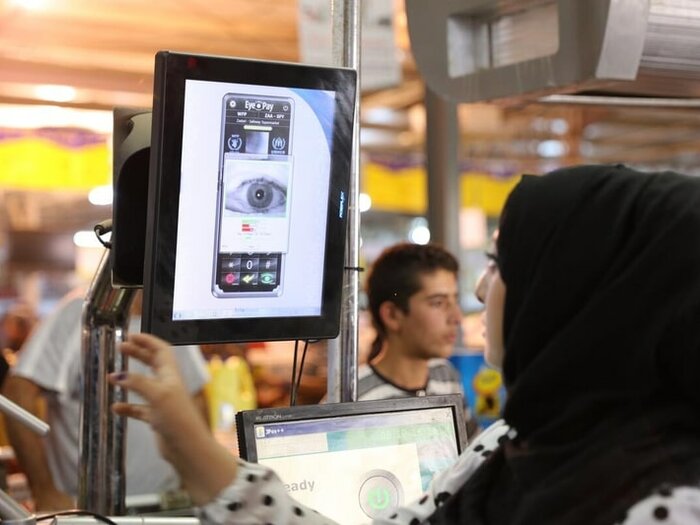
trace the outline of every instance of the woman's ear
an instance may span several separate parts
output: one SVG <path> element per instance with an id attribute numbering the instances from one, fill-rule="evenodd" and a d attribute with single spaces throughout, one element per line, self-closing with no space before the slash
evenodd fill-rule
<path id="1" fill-rule="evenodd" d="M 387 332 L 397 332 L 400 327 L 400 322 L 404 312 L 394 303 L 390 301 L 384 301 L 379 308 L 379 315 L 384 326 Z"/>

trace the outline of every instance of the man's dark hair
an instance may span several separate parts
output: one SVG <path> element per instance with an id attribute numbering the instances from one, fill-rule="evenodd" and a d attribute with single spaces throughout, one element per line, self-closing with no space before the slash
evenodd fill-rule
<path id="1" fill-rule="evenodd" d="M 408 312 L 409 298 L 421 289 L 420 276 L 432 273 L 438 270 L 446 270 L 458 276 L 459 266 L 457 259 L 445 249 L 436 245 L 420 245 L 408 243 L 402 243 L 389 247 L 383 251 L 373 264 L 366 282 L 366 290 L 373 325 L 377 332 L 377 336 L 372 345 L 368 360 L 373 360 L 380 352 L 385 334 L 385 328 L 381 320 L 379 310 L 382 303 L 389 301 L 395 304 L 404 312 Z"/>

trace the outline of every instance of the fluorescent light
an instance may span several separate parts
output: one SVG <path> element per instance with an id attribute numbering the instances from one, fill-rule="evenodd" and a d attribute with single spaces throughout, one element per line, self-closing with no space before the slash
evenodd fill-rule
<path id="1" fill-rule="evenodd" d="M 48 101 L 61 102 L 69 102 L 75 100 L 76 96 L 76 89 L 70 86 L 60 85 L 39 85 L 34 88 L 34 93 L 37 98 Z"/>

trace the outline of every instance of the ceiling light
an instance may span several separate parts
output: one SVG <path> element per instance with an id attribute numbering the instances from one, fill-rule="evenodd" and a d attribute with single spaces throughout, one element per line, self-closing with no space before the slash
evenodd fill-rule
<path id="1" fill-rule="evenodd" d="M 76 246 L 83 248 L 99 248 L 103 247 L 94 231 L 83 230 L 75 233 L 73 237 L 73 241 Z M 102 240 L 106 242 L 111 238 L 111 231 L 102 237 Z"/>
<path id="2" fill-rule="evenodd" d="M 550 158 L 561 157 L 565 154 L 567 149 L 565 143 L 561 141 L 557 140 L 548 140 L 540 142 L 537 146 L 537 152 L 539 156 L 546 158 Z"/>
<path id="3" fill-rule="evenodd" d="M 409 120 L 406 112 L 400 111 L 386 107 L 373 107 L 364 111 L 362 115 L 362 120 L 363 124 L 373 126 L 384 126 L 398 128 L 406 128 L 409 124 Z"/>
<path id="4" fill-rule="evenodd" d="M 421 245 L 426 245 L 430 240 L 430 231 L 427 227 L 423 226 L 417 226 L 410 231 L 409 236 L 411 242 Z"/>
<path id="5" fill-rule="evenodd" d="M 364 193 L 360 193 L 359 196 L 359 209 L 360 213 L 368 211 L 368 210 L 371 209 L 372 204 L 372 200 L 370 196 L 368 194 Z"/>
<path id="6" fill-rule="evenodd" d="M 39 85 L 34 88 L 34 93 L 37 98 L 48 101 L 61 102 L 68 102 L 73 101 L 76 97 L 76 91 L 73 87 L 62 85 Z"/>
<path id="7" fill-rule="evenodd" d="M 408 233 L 408 237 L 411 242 L 417 244 L 424 245 L 429 243 L 431 235 L 428 226 L 428 221 L 423 217 L 419 217 L 411 220 L 411 226 Z"/>
<path id="8" fill-rule="evenodd" d="M 0 127 L 28 129 L 47 127 L 71 127 L 87 129 L 100 133 L 108 134 L 112 132 L 112 111 L 100 110 L 92 110 L 62 107 L 51 105 L 24 105 L 0 104 Z M 22 92 L 26 93 L 27 86 L 22 86 Z"/>
<path id="9" fill-rule="evenodd" d="M 88 199 L 91 204 L 100 206 L 104 205 L 108 205 L 112 204 L 113 200 L 113 189 L 111 185 L 104 185 L 102 186 L 98 186 L 94 188 L 89 192 Z"/>
<path id="10" fill-rule="evenodd" d="M 47 4 L 47 0 L 11 0 L 11 4 L 17 7 L 28 10 L 39 10 L 45 8 Z"/>
<path id="11" fill-rule="evenodd" d="M 562 135 L 568 132 L 569 126 L 567 120 L 562 118 L 555 118 L 550 123 L 550 131 L 555 134 Z"/>
<path id="12" fill-rule="evenodd" d="M 383 147 L 395 145 L 397 136 L 397 132 L 383 129 L 365 128 L 364 127 L 360 129 L 360 144 L 366 147 Z"/>

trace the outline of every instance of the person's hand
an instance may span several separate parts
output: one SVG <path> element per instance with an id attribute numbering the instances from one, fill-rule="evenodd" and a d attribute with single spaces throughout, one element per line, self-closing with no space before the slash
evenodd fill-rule
<path id="1" fill-rule="evenodd" d="M 211 500 L 236 477 L 236 464 L 230 453 L 216 442 L 185 387 L 181 378 L 176 360 L 169 345 L 159 338 L 145 334 L 132 334 L 119 348 L 124 355 L 137 359 L 152 368 L 154 375 L 151 377 L 135 373 L 115 373 L 110 376 L 110 382 L 137 393 L 146 401 L 146 405 L 118 402 L 113 405 L 113 411 L 120 415 L 135 418 L 149 423 L 158 436 L 159 447 L 164 458 L 170 462 L 178 472 L 184 487 L 188 490 L 195 504 L 202 504 Z"/>
<path id="2" fill-rule="evenodd" d="M 61 511 L 75 508 L 75 502 L 71 496 L 57 489 L 46 490 L 34 496 L 34 502 L 35 510 L 44 512 L 53 511 Z"/>
<path id="3" fill-rule="evenodd" d="M 168 344 L 159 338 L 145 334 L 135 334 L 120 345 L 120 351 L 125 355 L 136 359 L 151 367 L 154 373 L 153 377 L 134 373 L 116 373 L 109 377 L 111 381 L 140 395 L 148 404 L 142 405 L 118 402 L 113 405 L 113 409 L 117 414 L 142 420 L 150 424 L 161 439 L 159 444 L 161 452 L 166 459 L 170 460 L 172 452 L 176 454 L 183 428 L 197 432 L 204 423 L 198 413 L 194 410 L 188 393 L 181 378 L 176 360 Z"/>

